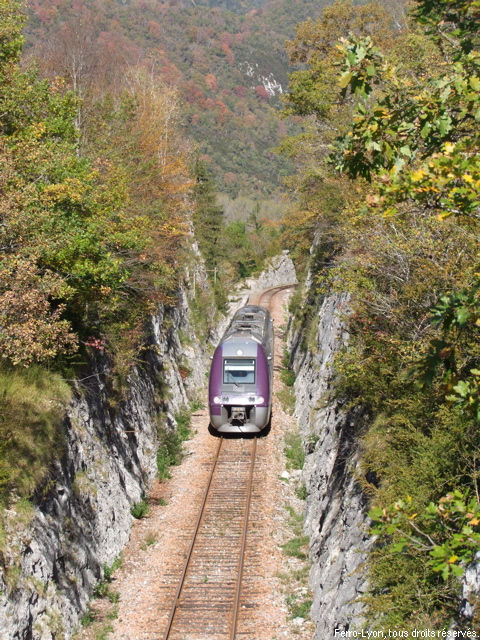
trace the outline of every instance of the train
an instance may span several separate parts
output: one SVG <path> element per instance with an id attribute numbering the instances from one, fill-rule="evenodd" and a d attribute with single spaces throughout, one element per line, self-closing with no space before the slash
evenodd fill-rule
<path id="1" fill-rule="evenodd" d="M 267 309 L 256 305 L 247 305 L 237 311 L 215 350 L 211 364 L 209 379 L 209 409 L 211 429 L 219 433 L 258 433 L 271 426 L 274 343 L 273 320 Z"/>

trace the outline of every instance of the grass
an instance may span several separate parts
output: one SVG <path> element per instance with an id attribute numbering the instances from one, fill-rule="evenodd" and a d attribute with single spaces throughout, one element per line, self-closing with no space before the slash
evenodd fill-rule
<path id="1" fill-rule="evenodd" d="M 106 640 L 114 629 L 110 622 L 118 617 L 118 603 L 121 595 L 116 591 L 112 590 L 111 586 L 114 572 L 122 566 L 123 559 L 119 555 L 111 565 L 103 564 L 103 580 L 99 581 L 96 585 L 93 593 L 94 597 L 108 600 L 110 604 L 102 604 L 102 607 L 97 611 L 94 604 L 88 604 L 86 612 L 82 616 L 80 620 L 82 627 L 92 627 L 88 635 L 96 640 Z M 72 637 L 79 638 L 78 632 Z"/>
<path id="2" fill-rule="evenodd" d="M 111 583 L 113 579 L 113 575 L 116 570 L 121 567 L 123 561 L 121 556 L 117 557 L 111 565 L 103 564 L 103 579 L 97 583 L 94 589 L 94 596 L 98 598 L 108 598 L 113 603 L 117 603 L 119 599 L 119 593 L 111 589 Z"/>
<path id="3" fill-rule="evenodd" d="M 169 467 L 173 465 L 178 465 L 182 458 L 182 439 L 176 431 L 166 431 L 162 429 L 159 429 L 159 446 L 157 452 L 157 472 L 160 480 L 164 480 L 170 478 Z"/>
<path id="4" fill-rule="evenodd" d="M 308 587 L 308 577 L 310 570 L 310 564 L 308 557 L 309 537 L 303 534 L 303 514 L 298 512 L 290 505 L 286 505 L 285 508 L 288 515 L 287 523 L 291 538 L 281 546 L 284 554 L 293 560 L 285 562 L 286 571 L 277 576 L 282 582 L 285 595 L 285 600 L 289 613 L 289 619 L 299 618 L 308 619 L 312 602 L 311 593 Z"/>
<path id="5" fill-rule="evenodd" d="M 196 399 L 191 402 L 190 406 L 190 410 L 191 414 L 195 413 L 197 411 L 205 408 L 205 403 L 198 399 Z"/>
<path id="6" fill-rule="evenodd" d="M 308 549 L 309 537 L 305 535 L 299 535 L 301 536 L 296 536 L 285 543 L 281 547 L 285 554 L 291 557 L 294 557 L 299 559 L 306 560 L 308 556 Z"/>
<path id="7" fill-rule="evenodd" d="M 177 424 L 177 432 L 181 440 L 184 441 L 188 439 L 191 435 L 191 410 L 185 407 L 179 412 L 175 415 L 175 419 Z"/>
<path id="8" fill-rule="evenodd" d="M 296 378 L 295 374 L 292 370 L 288 369 L 281 369 L 280 374 L 280 378 L 283 384 L 287 386 L 288 387 L 292 387 L 294 384 Z"/>
<path id="9" fill-rule="evenodd" d="M 105 563 L 103 564 L 103 568 L 104 578 L 107 582 L 111 582 L 113 577 L 113 573 L 122 566 L 123 561 L 122 556 L 118 556 L 110 566 Z"/>
<path id="10" fill-rule="evenodd" d="M 157 452 L 157 472 L 160 480 L 164 480 L 170 478 L 169 467 L 179 465 L 183 457 L 183 442 L 190 438 L 192 434 L 191 425 L 191 417 L 192 413 L 200 408 L 201 404 L 194 401 L 190 407 L 183 407 L 175 416 L 177 426 L 176 430 L 167 430 L 159 426 L 158 432 L 159 442 L 159 446 Z"/>
<path id="11" fill-rule="evenodd" d="M 299 617 L 303 618 L 307 618 L 309 615 L 312 603 L 312 599 L 305 599 L 299 600 L 297 594 L 290 594 L 286 599 L 287 605 L 289 609 L 290 617 L 291 619 Z"/>
<path id="12" fill-rule="evenodd" d="M 134 504 L 131 509 L 131 514 L 134 518 L 139 519 L 143 518 L 147 516 L 149 512 L 149 506 L 146 500 L 144 499 L 139 502 Z"/>
<path id="13" fill-rule="evenodd" d="M 149 547 L 155 545 L 158 541 L 158 537 L 156 533 L 152 532 L 150 532 L 147 536 L 145 540 L 142 544 L 141 546 L 142 550 L 146 550 Z"/>
<path id="14" fill-rule="evenodd" d="M 114 628 L 111 624 L 107 623 L 100 629 L 95 633 L 95 640 L 107 640 L 109 634 L 113 632 Z"/>
<path id="15" fill-rule="evenodd" d="M 276 395 L 281 404 L 284 411 L 290 415 L 292 415 L 295 408 L 295 398 L 293 390 L 291 387 L 286 387 L 276 392 Z"/>
<path id="16" fill-rule="evenodd" d="M 295 495 L 301 500 L 306 500 L 308 493 L 307 495 L 307 490 L 306 486 L 303 484 L 296 489 L 295 490 Z"/>
<path id="17" fill-rule="evenodd" d="M 39 366 L 33 366 L 25 369 L 0 368 L 0 504 L 8 506 L 13 491 L 17 497 L 24 498 L 29 497 L 43 482 L 53 458 L 61 455 L 63 440 L 62 422 L 65 408 L 71 396 L 71 388 L 59 375 Z"/>
<path id="18" fill-rule="evenodd" d="M 301 437 L 298 433 L 287 433 L 285 437 L 285 445 L 284 452 L 287 459 L 287 468 L 292 469 L 302 469 L 305 461 L 305 453 Z"/>
<path id="19" fill-rule="evenodd" d="M 289 515 L 288 522 L 290 530 L 294 535 L 291 539 L 281 546 L 286 555 L 305 560 L 308 556 L 308 551 L 309 537 L 303 534 L 303 514 L 295 511 L 293 507 L 287 504 L 286 509 Z"/>
<path id="20" fill-rule="evenodd" d="M 82 627 L 86 627 L 90 625 L 95 621 L 97 617 L 97 613 L 96 612 L 92 610 L 90 605 L 88 605 L 87 608 L 86 612 L 82 615 L 80 619 L 80 623 Z"/>

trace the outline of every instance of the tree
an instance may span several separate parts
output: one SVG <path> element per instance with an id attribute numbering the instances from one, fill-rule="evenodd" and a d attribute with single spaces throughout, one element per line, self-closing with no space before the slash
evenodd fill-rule
<path id="1" fill-rule="evenodd" d="M 195 167 L 195 185 L 193 191 L 195 208 L 193 218 L 195 233 L 203 256 L 212 278 L 214 273 L 218 268 L 220 261 L 223 257 L 223 247 L 221 239 L 224 223 L 224 216 L 223 209 L 216 204 L 215 184 L 211 175 L 201 161 L 197 161 Z"/>
<path id="2" fill-rule="evenodd" d="M 35 70 L 22 70 L 18 64 L 21 22 L 14 14 L 20 5 L 6 2 L 0 5 L 6 25 L 1 43 L 0 100 L 1 110 L 0 169 L 0 298 L 5 305 L 0 314 L 0 342 L 2 357 L 15 364 L 50 361 L 73 352 L 79 344 L 97 345 L 105 336 L 111 349 L 131 335 L 128 351 L 134 351 L 142 337 L 142 325 L 158 303 L 174 300 L 179 259 L 187 229 L 186 215 L 190 182 L 185 161 L 186 148 L 178 135 L 178 105 L 176 92 L 159 84 L 146 69 L 136 69 L 127 76 L 122 93 L 90 95 L 89 111 L 83 122 L 84 146 L 78 149 L 78 95 L 67 89 L 62 81 L 40 80 Z"/>

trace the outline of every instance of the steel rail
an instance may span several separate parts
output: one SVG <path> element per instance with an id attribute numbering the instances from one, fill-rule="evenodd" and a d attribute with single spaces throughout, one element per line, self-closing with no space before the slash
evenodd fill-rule
<path id="1" fill-rule="evenodd" d="M 220 452 L 224 438 L 220 438 L 219 443 L 208 481 L 206 489 L 204 493 L 202 503 L 195 527 L 194 531 L 182 572 L 177 588 L 173 604 L 169 616 L 166 630 L 163 637 L 163 640 L 168 640 L 171 630 L 177 607 L 184 583 L 186 575 L 190 562 L 197 535 L 201 524 L 212 481 L 219 457 Z"/>
<path id="2" fill-rule="evenodd" d="M 296 283 L 289 284 L 281 285 L 266 289 L 259 293 L 258 298 L 258 306 L 268 306 L 274 296 L 278 293 L 286 289 L 291 288 L 295 288 L 299 285 Z M 264 302 L 264 298 L 268 299 Z"/>
<path id="3" fill-rule="evenodd" d="M 253 438 L 253 442 L 247 489 L 246 503 L 242 528 L 242 532 L 241 547 L 238 564 L 234 603 L 232 615 L 231 630 L 229 640 L 235 640 L 238 620 L 238 613 L 240 605 L 241 586 L 243 575 L 244 562 L 246 547 L 250 507 L 253 483 L 253 476 L 256 457 L 257 438 Z"/>

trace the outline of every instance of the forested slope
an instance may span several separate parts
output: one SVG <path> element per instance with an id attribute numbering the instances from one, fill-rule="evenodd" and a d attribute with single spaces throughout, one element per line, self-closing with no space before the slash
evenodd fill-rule
<path id="1" fill-rule="evenodd" d="M 283 177 L 292 169 L 288 159 L 273 153 L 280 136 L 285 134 L 293 124 L 279 121 L 273 110 L 287 81 L 287 59 L 284 46 L 285 40 L 294 35 L 295 24 L 311 15 L 316 17 L 327 2 L 272 0 L 265 2 L 194 2 L 179 0 L 174 2 L 140 1 L 125 2 L 109 1 L 71 3 L 64 0 L 39 0 L 31 3 L 30 20 L 26 30 L 30 53 L 37 58 L 42 72 L 52 77 L 61 75 L 88 101 L 89 86 L 96 76 L 108 87 L 117 85 L 124 70 L 140 60 L 167 84 L 177 87 L 183 100 L 183 121 L 189 136 L 196 141 L 202 161 L 214 172 L 220 190 L 234 196 L 241 194 L 264 196 L 279 190 Z"/>
<path id="2" fill-rule="evenodd" d="M 186 237 L 189 230 L 186 193 L 192 183 L 186 164 L 185 147 L 178 134 L 176 91 L 154 83 L 141 67 L 132 69 L 122 102 L 106 102 L 100 128 L 109 132 L 89 153 L 80 151 L 78 122 L 79 96 L 64 87 L 63 80 L 40 80 L 35 70 L 19 67 L 24 19 L 21 3 L 4 0 L 0 5 L 1 16 L 0 95 L 1 212 L 0 321 L 2 432 L 0 498 L 1 504 L 29 495 L 43 481 L 52 457 L 61 452 L 60 424 L 64 400 L 70 396 L 64 379 L 84 376 L 90 355 L 108 350 L 118 374 L 113 384 L 122 385 L 144 339 L 144 325 L 160 304 L 174 302 L 181 274 L 178 262 L 190 259 Z M 165 133 L 159 138 L 151 139 L 151 128 Z"/>
<path id="3" fill-rule="evenodd" d="M 300 203 L 285 220 L 284 241 L 297 253 L 297 261 L 306 265 L 312 236 L 316 233 L 312 288 L 300 312 L 294 301 L 292 309 L 305 330 L 305 349 L 318 350 L 315 321 L 321 301 L 334 291 L 350 295 L 349 311 L 344 319 L 349 336 L 348 345 L 336 359 L 333 393 L 338 403 L 364 417 L 349 434 L 360 450 L 360 464 L 353 472 L 370 503 L 371 533 L 377 537 L 367 562 L 369 589 L 362 599 L 370 627 L 377 629 L 448 629 L 453 620 L 461 628 L 478 628 L 478 618 L 463 620 L 460 615 L 461 577 L 477 551 L 480 538 L 479 466 L 480 317 L 479 242 L 480 166 L 479 162 L 480 76 L 478 44 L 479 3 L 471 0 L 433 2 L 417 0 L 405 29 L 394 29 L 382 8 L 373 4 L 355 8 L 345 1 L 325 10 L 321 21 L 302 24 L 288 50 L 292 59 L 307 66 L 290 77 L 289 109 L 303 116 L 310 129 L 299 138 L 287 139 L 283 146 L 303 167 L 293 185 Z"/>

